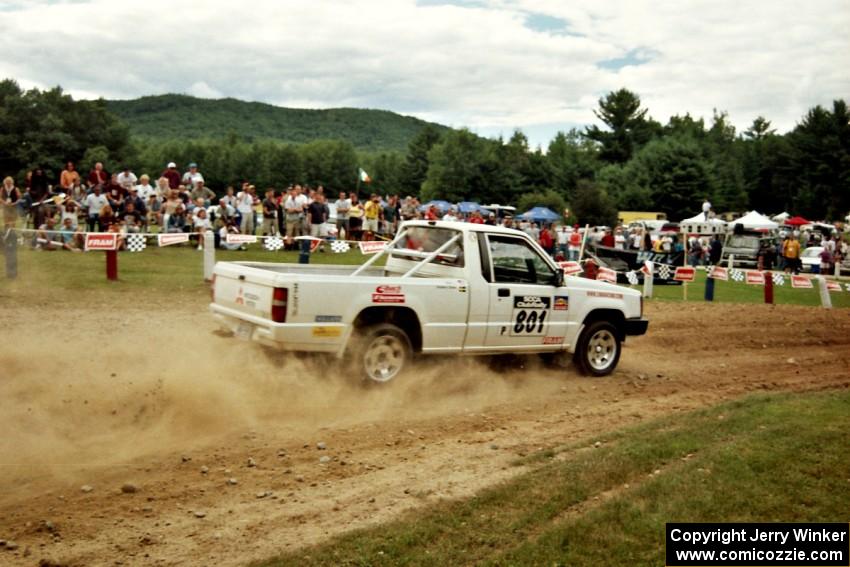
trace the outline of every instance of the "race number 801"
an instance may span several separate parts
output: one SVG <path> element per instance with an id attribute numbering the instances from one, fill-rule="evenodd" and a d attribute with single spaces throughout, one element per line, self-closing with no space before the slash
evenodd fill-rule
<path id="1" fill-rule="evenodd" d="M 547 321 L 550 305 L 550 298 L 537 296 L 514 296 L 514 307 L 512 317 L 513 324 L 511 330 L 511 335 L 536 336 L 541 336 L 546 335 Z"/>

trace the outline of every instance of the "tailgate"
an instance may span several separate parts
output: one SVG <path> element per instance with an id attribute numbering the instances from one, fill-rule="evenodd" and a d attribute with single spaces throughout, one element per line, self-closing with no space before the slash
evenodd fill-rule
<path id="1" fill-rule="evenodd" d="M 253 316 L 270 319 L 273 289 L 270 277 L 259 270 L 241 266 L 238 268 L 216 269 L 215 275 L 213 300 L 215 304 Z"/>

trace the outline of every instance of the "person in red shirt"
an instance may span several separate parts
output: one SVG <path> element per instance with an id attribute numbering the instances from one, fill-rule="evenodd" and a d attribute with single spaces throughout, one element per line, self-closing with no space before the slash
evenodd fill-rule
<path id="1" fill-rule="evenodd" d="M 426 220 L 439 220 L 439 216 L 435 205 L 431 205 L 426 212 L 424 218 Z"/>
<path id="2" fill-rule="evenodd" d="M 541 246 L 550 256 L 553 254 L 554 248 L 554 240 L 548 225 L 544 225 L 540 231 L 538 239 Z"/>
<path id="3" fill-rule="evenodd" d="M 616 242 L 611 230 L 606 230 L 605 233 L 600 242 L 602 246 L 614 248 Z"/>
<path id="4" fill-rule="evenodd" d="M 181 180 L 181 176 L 174 162 L 169 162 L 166 169 L 162 173 L 161 177 L 168 179 L 170 189 L 176 189 L 179 187 Z"/>
<path id="5" fill-rule="evenodd" d="M 484 220 L 480 212 L 481 211 L 473 211 L 468 221 L 469 223 L 476 224 L 484 224 Z"/>
<path id="6" fill-rule="evenodd" d="M 94 167 L 90 172 L 87 178 L 88 183 L 90 187 L 100 184 L 101 185 L 105 185 L 110 177 L 108 172 L 103 168 L 103 164 L 101 162 L 97 162 Z"/>

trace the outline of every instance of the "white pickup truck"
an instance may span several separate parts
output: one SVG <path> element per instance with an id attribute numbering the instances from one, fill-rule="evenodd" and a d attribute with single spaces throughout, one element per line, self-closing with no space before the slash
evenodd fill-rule
<path id="1" fill-rule="evenodd" d="M 289 351 L 323 352 L 352 357 L 360 374 L 369 381 L 389 382 L 405 370 L 415 354 L 490 355 L 512 353 L 573 353 L 574 362 L 583 373 L 600 376 L 609 374 L 616 368 L 625 336 L 645 334 L 649 322 L 642 317 L 642 296 L 636 290 L 578 277 L 566 276 L 536 242 L 520 231 L 493 226 L 441 221 L 413 221 L 403 224 L 396 238 L 362 266 L 320 265 L 247 262 L 218 262 L 214 270 L 211 313 L 224 329 L 240 337 Z M 374 267 L 381 256 L 386 258 L 385 267 Z"/>

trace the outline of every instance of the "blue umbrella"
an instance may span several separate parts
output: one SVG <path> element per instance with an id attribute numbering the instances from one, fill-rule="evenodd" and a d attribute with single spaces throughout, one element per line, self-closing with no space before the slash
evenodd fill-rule
<path id="1" fill-rule="evenodd" d="M 464 214 L 468 214 L 473 212 L 482 210 L 483 208 L 479 203 L 473 202 L 460 202 L 458 205 L 460 212 Z"/>
<path id="2" fill-rule="evenodd" d="M 448 201 L 442 200 L 432 200 L 420 206 L 420 211 L 425 211 L 429 209 L 432 205 L 436 207 L 438 211 L 443 212 L 449 209 L 452 205 Z"/>
<path id="3" fill-rule="evenodd" d="M 550 223 L 559 220 L 561 216 L 545 207 L 537 206 L 520 215 L 519 218 L 523 220 L 529 220 L 540 223 Z"/>

